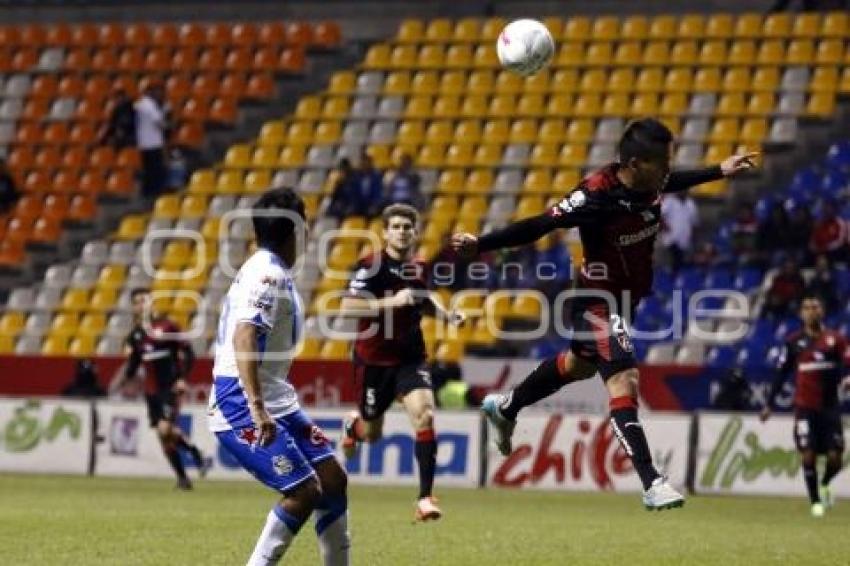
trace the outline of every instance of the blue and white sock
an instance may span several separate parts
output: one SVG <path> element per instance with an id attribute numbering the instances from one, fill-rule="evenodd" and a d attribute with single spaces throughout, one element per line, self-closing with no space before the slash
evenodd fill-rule
<path id="1" fill-rule="evenodd" d="M 278 504 L 268 514 L 266 523 L 246 566 L 272 566 L 278 563 L 297 534 L 304 521 L 296 518 Z"/>
<path id="2" fill-rule="evenodd" d="M 349 562 L 350 536 L 348 525 L 347 496 L 324 496 L 315 511 L 316 523 L 315 528 L 318 539 L 320 552 L 325 566 L 348 566 Z"/>

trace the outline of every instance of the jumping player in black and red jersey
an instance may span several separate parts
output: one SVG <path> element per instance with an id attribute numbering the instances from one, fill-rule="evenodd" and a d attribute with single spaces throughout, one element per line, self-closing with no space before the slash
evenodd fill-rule
<path id="1" fill-rule="evenodd" d="M 190 442 L 175 422 L 179 412 L 180 397 L 186 392 L 185 377 L 191 369 L 195 356 L 190 344 L 173 337 L 181 331 L 175 323 L 164 317 L 152 317 L 150 306 L 151 295 L 149 289 L 137 288 L 130 293 L 135 325 L 127 337 L 126 346 L 128 357 L 122 383 L 135 377 L 140 367 L 144 364 L 145 371 L 144 392 L 151 427 L 155 427 L 164 453 L 177 477 L 177 489 L 192 490 L 192 485 L 187 475 L 177 448 L 187 449 L 202 476 L 206 475 L 209 465 L 198 448 Z"/>
<path id="2" fill-rule="evenodd" d="M 415 518 L 422 521 L 439 519 L 442 513 L 432 495 L 437 448 L 434 426 L 434 395 L 429 372 L 426 365 L 426 350 L 420 323 L 422 314 L 438 316 L 456 325 L 464 322 L 464 316 L 458 312 L 448 312 L 427 292 L 424 261 L 412 257 L 417 241 L 419 213 L 407 204 L 392 204 L 382 212 L 385 246 L 381 253 L 369 255 L 359 261 L 349 287 L 348 295 L 342 301 L 340 312 L 343 316 L 360 318 L 354 349 L 354 365 L 360 393 L 358 412 L 353 413 L 345 423 L 342 445 L 347 458 L 353 456 L 360 441 L 374 442 L 382 436 L 383 415 L 396 399 L 400 400 L 408 413 L 416 435 L 415 452 L 419 470 L 420 489 L 416 507 Z"/>
<path id="3" fill-rule="evenodd" d="M 484 399 L 482 410 L 497 432 L 496 444 L 502 454 L 507 455 L 512 452 L 511 439 L 518 412 L 523 408 L 549 396 L 567 384 L 600 374 L 610 395 L 610 422 L 615 433 L 641 479 L 644 490 L 643 501 L 647 509 L 665 509 L 683 506 L 684 499 L 656 469 L 637 413 L 638 375 L 637 365 L 627 326 L 638 300 L 650 293 L 652 284 L 654 243 L 661 221 L 660 206 L 663 194 L 687 189 L 752 167 L 754 154 L 731 156 L 717 166 L 697 170 L 670 172 L 674 138 L 669 129 L 657 120 L 647 118 L 629 123 L 618 143 L 619 160 L 589 175 L 557 205 L 540 215 L 516 222 L 503 229 L 480 236 L 464 233 L 452 235 L 452 244 L 456 251 L 466 257 L 492 250 L 529 244 L 556 229 L 578 227 L 583 248 L 584 260 L 572 304 L 573 335 L 570 350 L 545 361 L 518 385 L 505 395 L 493 394 Z"/>
<path id="4" fill-rule="evenodd" d="M 771 389 L 767 404 L 761 412 L 762 421 L 767 420 L 789 375 L 795 374 L 795 389 L 793 404 L 795 420 L 794 427 L 795 444 L 802 457 L 803 474 L 811 504 L 811 512 L 814 517 L 821 517 L 834 502 L 829 483 L 841 471 L 844 448 L 843 426 L 839 404 L 839 393 L 845 373 L 850 367 L 850 348 L 845 337 L 823 325 L 824 311 L 821 299 L 815 296 L 806 296 L 799 309 L 804 328 L 789 335 L 776 356 L 777 375 Z M 826 467 L 819 487 L 816 466 L 817 456 L 826 454 Z"/>

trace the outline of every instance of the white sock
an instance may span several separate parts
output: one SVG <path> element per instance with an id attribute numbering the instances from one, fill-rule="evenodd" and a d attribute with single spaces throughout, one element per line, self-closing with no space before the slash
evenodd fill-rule
<path id="1" fill-rule="evenodd" d="M 246 566 L 270 566 L 278 564 L 280 560 L 296 535 L 301 525 L 300 521 L 278 506 L 268 513 L 266 523 Z"/>
<path id="2" fill-rule="evenodd" d="M 348 515 L 346 498 L 344 496 L 326 499 L 315 512 L 316 524 L 316 529 L 321 557 L 325 566 L 348 566 L 349 562 L 350 536 L 348 529 Z"/>

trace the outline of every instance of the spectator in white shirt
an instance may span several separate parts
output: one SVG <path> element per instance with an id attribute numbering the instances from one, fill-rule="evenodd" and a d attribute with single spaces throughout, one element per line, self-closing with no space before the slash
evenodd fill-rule
<path id="1" fill-rule="evenodd" d="M 699 218 L 695 203 L 684 191 L 664 196 L 661 209 L 662 218 L 664 227 L 661 240 L 663 245 L 669 252 L 673 271 L 677 273 L 684 263 L 684 256 L 690 251 L 692 244 L 693 232 L 698 223 Z"/>
<path id="2" fill-rule="evenodd" d="M 145 89 L 144 94 L 135 104 L 136 118 L 136 140 L 142 159 L 142 193 L 145 198 L 153 199 L 157 197 L 165 187 L 167 178 L 167 172 L 165 162 L 165 133 L 168 126 L 167 110 L 164 105 L 164 93 L 161 83 L 153 82 Z"/>

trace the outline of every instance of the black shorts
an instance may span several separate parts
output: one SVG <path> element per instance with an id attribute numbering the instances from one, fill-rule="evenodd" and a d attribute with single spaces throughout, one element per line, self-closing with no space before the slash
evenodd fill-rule
<path id="1" fill-rule="evenodd" d="M 574 355 L 596 366 L 601 376 L 605 381 L 612 376 L 624 370 L 637 367 L 633 344 L 625 321 L 621 315 L 610 310 L 609 306 L 605 301 L 581 299 L 576 299 L 572 307 L 571 316 L 573 331 L 570 348 Z"/>
<path id="2" fill-rule="evenodd" d="M 432 389 L 431 377 L 427 366 L 422 362 L 390 366 L 382 366 L 355 364 L 355 380 L 360 392 L 358 408 L 361 415 L 367 421 L 380 418 L 396 399 L 400 399 L 416 389 Z"/>
<path id="3" fill-rule="evenodd" d="M 798 451 L 813 450 L 820 455 L 830 451 L 844 451 L 844 443 L 843 425 L 840 412 L 836 410 L 825 410 L 797 409 L 795 413 L 794 432 L 795 443 Z"/>
<path id="4" fill-rule="evenodd" d="M 179 413 L 179 401 L 176 394 L 169 392 L 150 395 L 145 395 L 147 405 L 150 424 L 151 427 L 156 427 L 161 420 L 165 420 L 174 424 Z"/>

